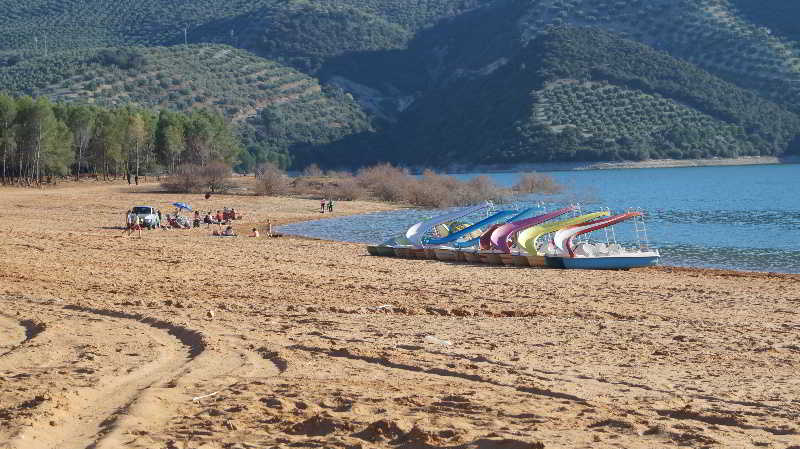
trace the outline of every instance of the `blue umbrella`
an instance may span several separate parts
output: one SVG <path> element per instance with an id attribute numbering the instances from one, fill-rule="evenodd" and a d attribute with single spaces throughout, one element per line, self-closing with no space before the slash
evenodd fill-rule
<path id="1" fill-rule="evenodd" d="M 179 209 L 184 209 L 189 211 L 193 211 L 192 207 L 189 205 L 183 202 L 175 202 L 171 204 L 175 206 Z"/>

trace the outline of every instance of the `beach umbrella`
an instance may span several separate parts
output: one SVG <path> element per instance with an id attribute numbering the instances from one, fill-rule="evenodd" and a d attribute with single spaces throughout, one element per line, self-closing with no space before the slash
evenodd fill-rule
<path id="1" fill-rule="evenodd" d="M 175 206 L 179 209 L 184 209 L 190 211 L 192 211 L 193 210 L 191 206 L 183 202 L 175 202 L 171 204 Z"/>

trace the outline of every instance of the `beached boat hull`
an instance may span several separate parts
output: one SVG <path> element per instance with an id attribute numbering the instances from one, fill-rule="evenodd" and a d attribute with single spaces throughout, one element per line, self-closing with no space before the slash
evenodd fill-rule
<path id="1" fill-rule="evenodd" d="M 462 251 L 461 254 L 464 258 L 466 262 L 473 263 L 481 263 L 483 262 L 480 256 L 480 254 L 474 251 Z"/>
<path id="2" fill-rule="evenodd" d="M 499 253 L 493 252 L 478 252 L 482 262 L 487 264 L 494 265 L 501 265 L 502 261 Z"/>
<path id="3" fill-rule="evenodd" d="M 410 256 L 415 259 L 427 259 L 427 255 L 425 250 L 422 248 L 413 248 L 411 251 Z"/>
<path id="4" fill-rule="evenodd" d="M 392 257 L 396 256 L 394 248 L 392 247 L 377 245 L 370 245 L 366 247 L 369 254 L 375 256 Z"/>
<path id="5" fill-rule="evenodd" d="M 564 268 L 571 269 L 617 270 L 653 266 L 657 264 L 659 260 L 659 256 L 611 256 L 607 257 L 576 257 L 572 258 L 566 257 L 546 257 L 549 267 L 552 260 L 553 263 L 560 263 Z"/>
<path id="6" fill-rule="evenodd" d="M 547 266 L 546 258 L 544 256 L 534 255 L 536 256 L 529 255 L 525 256 L 528 262 L 528 265 L 532 267 L 538 267 L 542 268 Z"/>
<path id="7" fill-rule="evenodd" d="M 397 257 L 406 258 L 412 258 L 414 257 L 413 252 L 413 248 L 407 247 L 395 247 L 393 249 Z"/>
<path id="8" fill-rule="evenodd" d="M 514 254 L 512 260 L 513 258 L 513 265 L 519 267 L 526 267 L 530 266 L 527 256 L 518 254 Z"/>
<path id="9" fill-rule="evenodd" d="M 458 252 L 452 249 L 437 248 L 434 251 L 436 258 L 440 261 L 454 262 L 458 260 Z"/>

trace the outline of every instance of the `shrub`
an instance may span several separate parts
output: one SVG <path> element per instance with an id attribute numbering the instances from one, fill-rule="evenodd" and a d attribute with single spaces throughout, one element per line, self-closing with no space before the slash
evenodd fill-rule
<path id="1" fill-rule="evenodd" d="M 324 195 L 325 197 L 339 200 L 352 201 L 366 198 L 369 196 L 369 192 L 364 188 L 352 177 L 338 178 L 335 182 L 326 185 Z"/>
<path id="2" fill-rule="evenodd" d="M 388 164 L 383 164 L 362 169 L 358 172 L 357 179 L 358 183 L 364 188 L 369 191 L 378 199 L 389 202 L 403 202 L 406 196 L 405 194 L 411 181 L 408 171 Z"/>
<path id="3" fill-rule="evenodd" d="M 534 173 L 525 173 L 520 176 L 519 180 L 513 187 L 513 191 L 520 193 L 559 193 L 563 188 L 555 182 L 550 176 Z"/>
<path id="4" fill-rule="evenodd" d="M 287 191 L 289 184 L 289 180 L 286 174 L 282 170 L 272 163 L 265 163 L 258 166 L 255 171 L 257 181 L 256 188 L 256 194 L 261 195 L 274 196 L 283 194 Z"/>
<path id="5" fill-rule="evenodd" d="M 431 171 L 427 171 L 420 177 L 411 176 L 406 170 L 384 164 L 360 170 L 356 179 L 359 186 L 369 191 L 378 199 L 390 202 L 408 203 L 416 206 L 437 208 L 475 204 L 483 201 L 490 200 L 502 202 L 506 199 L 508 192 L 498 187 L 486 177 L 478 177 L 465 182 L 450 176 L 436 174 Z"/>
<path id="6" fill-rule="evenodd" d="M 211 193 L 226 192 L 233 186 L 230 182 L 231 171 L 231 167 L 222 161 L 214 161 L 201 168 L 200 172 L 205 185 Z"/>
<path id="7" fill-rule="evenodd" d="M 319 177 L 323 175 L 323 173 L 319 166 L 315 163 L 312 163 L 304 168 L 302 175 L 305 177 Z"/>
<path id="8" fill-rule="evenodd" d="M 172 174 L 162 183 L 162 187 L 169 192 L 186 193 L 198 192 L 202 191 L 202 181 L 200 173 L 200 167 L 193 164 L 185 164 L 178 167 L 176 171 Z"/>
<path id="9" fill-rule="evenodd" d="M 162 185 L 164 189 L 170 192 L 183 193 L 198 193 L 208 191 L 216 193 L 229 191 L 232 186 L 230 180 L 231 168 L 226 164 L 219 161 L 215 161 L 205 166 L 201 166 L 193 164 L 186 164 L 179 166 L 177 170 L 171 175 L 167 179 Z"/>

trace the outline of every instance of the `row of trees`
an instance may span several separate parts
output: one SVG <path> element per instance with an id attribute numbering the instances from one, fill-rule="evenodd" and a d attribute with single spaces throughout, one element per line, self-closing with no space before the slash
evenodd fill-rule
<path id="1" fill-rule="evenodd" d="M 105 178 L 126 175 L 138 179 L 139 175 L 172 172 L 183 162 L 204 166 L 215 160 L 230 165 L 236 162 L 242 147 L 229 125 L 220 114 L 206 110 L 199 110 L 186 114 L 163 110 L 158 113 L 130 106 L 117 109 L 75 104 L 53 104 L 47 98 L 13 97 L 0 93 L 0 159 L 3 183 L 15 182 L 28 184 L 39 183 L 54 176 L 91 174 Z"/>

